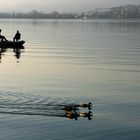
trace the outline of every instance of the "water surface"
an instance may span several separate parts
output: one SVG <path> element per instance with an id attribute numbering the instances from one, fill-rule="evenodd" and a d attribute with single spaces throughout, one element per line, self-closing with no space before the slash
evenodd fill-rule
<path id="1" fill-rule="evenodd" d="M 17 29 L 21 32 L 22 38 L 26 41 L 25 45 L 25 49 L 21 51 L 20 57 L 17 57 L 11 49 L 1 54 L 0 65 L 0 105 L 1 103 L 0 112 L 0 139 L 14 140 L 19 139 L 35 140 L 44 139 L 61 140 L 65 139 L 86 140 L 117 139 L 138 140 L 140 135 L 139 133 L 140 127 L 140 113 L 139 111 L 140 105 L 139 101 L 140 97 L 139 90 L 140 92 L 140 40 L 140 20 L 28 20 L 24 19 L 20 20 L 14 19 L 1 19 L 0 24 L 3 34 L 11 41 Z M 94 115 L 93 119 L 90 121 L 85 118 L 79 118 L 78 121 L 70 120 L 67 118 L 57 116 L 58 112 L 40 105 L 49 104 L 85 103 L 90 101 L 93 103 L 94 107 L 92 111 Z M 89 111 L 86 109 L 82 109 L 82 111 Z M 28 105 L 24 106 L 26 102 Z"/>

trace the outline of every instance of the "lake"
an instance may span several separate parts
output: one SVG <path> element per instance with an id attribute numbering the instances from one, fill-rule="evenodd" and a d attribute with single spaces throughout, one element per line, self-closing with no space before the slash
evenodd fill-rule
<path id="1" fill-rule="evenodd" d="M 103 139 L 108 140 L 139 140 L 140 134 L 140 110 L 139 112 L 140 104 L 140 20 L 122 20 L 124 19 L 112 20 L 46 20 L 24 19 L 0 19 L 0 27 L 2 30 L 2 34 L 9 40 L 11 40 L 18 29 L 20 31 L 22 39 L 26 41 L 24 48 L 18 55 L 10 49 L 0 53 L 0 139 L 4 140 L 41 140 L 66 140 L 64 139 L 71 140 L 99 140 Z M 59 109 L 60 106 L 73 103 L 76 104 L 87 103 L 91 101 L 93 105 L 92 114 L 93 112 L 92 120 L 88 120 L 87 118 L 79 117 L 78 120 L 66 118 L 64 110 Z M 88 112 L 87 108 L 80 108 L 81 111 Z"/>

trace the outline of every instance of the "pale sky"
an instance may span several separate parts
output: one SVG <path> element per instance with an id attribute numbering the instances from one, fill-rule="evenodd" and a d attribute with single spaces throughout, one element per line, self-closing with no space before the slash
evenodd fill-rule
<path id="1" fill-rule="evenodd" d="M 25 12 L 23 11 L 27 12 L 32 10 L 36 10 L 48 12 L 54 11 L 65 12 L 75 12 L 88 11 L 93 10 L 96 8 L 110 8 L 110 7 L 123 5 L 130 4 L 140 4 L 140 0 L 0 0 L 0 12 L 4 11 L 5 12 L 18 11 Z"/>

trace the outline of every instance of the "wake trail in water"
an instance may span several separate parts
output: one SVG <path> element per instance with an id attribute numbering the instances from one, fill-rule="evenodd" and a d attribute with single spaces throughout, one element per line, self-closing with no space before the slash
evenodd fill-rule
<path id="1" fill-rule="evenodd" d="M 49 97 L 37 96 L 29 94 L 18 93 L 8 92 L 10 93 L 6 92 L 8 93 L 0 93 L 0 113 L 7 114 L 13 114 L 30 115 L 34 115 L 51 116 L 58 116 L 62 117 L 65 116 L 65 111 L 64 109 L 65 105 L 69 104 L 73 104 L 73 102 L 69 100 L 67 100 L 63 98 L 53 98 Z"/>

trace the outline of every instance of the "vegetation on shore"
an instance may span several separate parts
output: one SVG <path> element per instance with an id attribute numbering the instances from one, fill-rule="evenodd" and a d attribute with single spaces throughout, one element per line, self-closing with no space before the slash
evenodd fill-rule
<path id="1" fill-rule="evenodd" d="M 30 12 L 26 13 L 20 12 L 11 12 L 13 13 L 7 12 L 0 12 L 0 18 L 25 18 L 42 19 L 86 19 L 103 18 L 140 18 L 140 5 L 124 5 L 126 6 L 112 7 L 114 8 L 102 9 L 98 9 L 86 12 L 78 13 L 60 13 L 56 11 L 50 12 L 52 13 L 47 13 L 34 10 Z"/>

